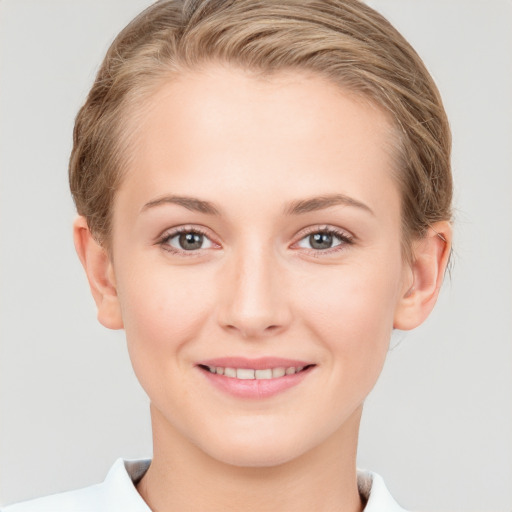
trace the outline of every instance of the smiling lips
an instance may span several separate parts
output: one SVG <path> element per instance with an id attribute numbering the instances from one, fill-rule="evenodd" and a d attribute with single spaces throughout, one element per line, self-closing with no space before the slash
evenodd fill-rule
<path id="1" fill-rule="evenodd" d="M 235 396 L 245 398 L 266 398 L 281 392 L 300 383 L 315 365 L 307 362 L 270 358 L 263 358 L 255 360 L 249 360 L 241 358 L 225 358 L 202 362 L 198 365 L 210 382 L 218 388 Z"/>
<path id="2" fill-rule="evenodd" d="M 208 366 L 208 370 L 212 373 L 223 375 L 230 378 L 235 378 L 245 380 L 255 379 L 264 380 L 279 378 L 287 375 L 291 375 L 299 372 L 303 370 L 303 367 L 282 367 L 263 369 L 237 368 Z"/>

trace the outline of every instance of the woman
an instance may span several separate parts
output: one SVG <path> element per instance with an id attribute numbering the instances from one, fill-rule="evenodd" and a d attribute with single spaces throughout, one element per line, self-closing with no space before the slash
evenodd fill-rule
<path id="1" fill-rule="evenodd" d="M 424 321 L 436 302 L 451 248 L 450 132 L 438 91 L 415 51 L 380 15 L 358 1 L 292 2 L 229 1 L 158 2 L 135 19 L 113 42 L 86 103 L 77 116 L 69 179 L 79 216 L 74 225 L 75 246 L 87 275 L 103 326 L 125 330 L 134 371 L 150 399 L 154 447 L 154 460 L 115 464 L 102 485 L 15 506 L 6 510 L 326 510 L 355 511 L 400 510 L 378 475 L 356 471 L 357 436 L 363 403 L 381 371 L 393 329 L 413 329 Z"/>

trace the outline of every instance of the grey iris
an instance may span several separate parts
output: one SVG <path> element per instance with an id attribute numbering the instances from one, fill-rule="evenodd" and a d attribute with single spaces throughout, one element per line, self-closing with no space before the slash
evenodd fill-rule
<path id="1" fill-rule="evenodd" d="M 331 247 L 333 242 L 333 236 L 328 233 L 316 233 L 309 236 L 309 241 L 312 248 L 317 249 L 327 249 Z"/>

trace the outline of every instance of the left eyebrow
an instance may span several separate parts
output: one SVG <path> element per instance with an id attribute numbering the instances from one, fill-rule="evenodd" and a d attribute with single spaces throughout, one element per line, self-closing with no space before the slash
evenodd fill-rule
<path id="1" fill-rule="evenodd" d="M 363 210 L 373 215 L 375 215 L 371 208 L 362 202 L 343 194 L 332 194 L 330 195 L 324 195 L 301 200 L 294 201 L 290 203 L 285 207 L 284 212 L 285 215 L 296 215 L 324 209 L 334 206 L 341 205 L 355 207 Z"/>

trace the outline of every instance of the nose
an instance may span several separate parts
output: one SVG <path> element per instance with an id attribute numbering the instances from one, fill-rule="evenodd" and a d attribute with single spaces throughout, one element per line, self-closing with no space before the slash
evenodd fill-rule
<path id="1" fill-rule="evenodd" d="M 226 262 L 221 274 L 219 310 L 219 322 L 222 328 L 247 339 L 256 339 L 278 334 L 287 329 L 291 319 L 291 313 L 287 287 L 283 270 L 278 263 L 278 259 L 271 249 L 261 247 L 261 243 L 234 252 Z"/>

